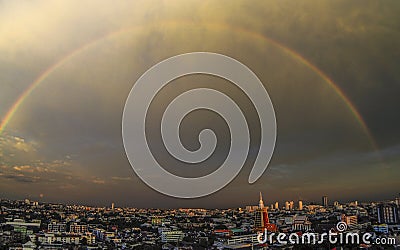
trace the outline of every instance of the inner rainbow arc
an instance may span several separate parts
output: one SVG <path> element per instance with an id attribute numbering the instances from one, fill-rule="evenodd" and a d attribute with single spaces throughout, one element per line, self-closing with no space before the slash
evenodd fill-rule
<path id="1" fill-rule="evenodd" d="M 379 150 L 378 149 L 377 145 L 365 121 L 360 113 L 355 106 L 350 100 L 340 87 L 326 74 L 316 66 L 299 53 L 288 47 L 280 43 L 273 39 L 259 33 L 253 32 L 240 28 L 234 28 L 240 32 L 246 33 L 253 36 L 268 42 L 279 48 L 283 51 L 309 68 L 320 76 L 336 93 L 343 101 L 353 115 L 365 134 L 366 134 L 372 146 L 375 150 Z"/>
<path id="2" fill-rule="evenodd" d="M 343 101 L 350 111 L 368 138 L 373 148 L 378 151 L 378 148 L 370 131 L 365 121 L 355 106 L 335 82 L 322 71 L 303 56 L 297 52 L 281 43 L 278 42 L 262 34 L 237 27 L 233 27 L 225 24 L 214 23 L 210 24 L 205 24 L 214 29 L 217 27 L 235 31 L 244 34 L 251 36 L 254 38 L 260 39 L 271 44 L 285 52 L 293 58 L 306 66 L 319 75 L 338 95 Z M 75 56 L 83 52 L 87 49 L 101 41 L 119 34 L 141 28 L 147 27 L 151 25 L 145 25 L 147 26 L 125 28 L 108 33 L 89 42 L 74 50 L 64 56 L 59 60 L 41 73 L 18 98 L 10 108 L 0 123 L 0 135 L 3 133 L 10 121 L 29 95 L 50 75 L 58 68 Z M 173 25 L 182 25 L 182 22 L 173 21 L 171 22 L 163 22 L 164 25 L 172 24 Z"/>
<path id="3" fill-rule="evenodd" d="M 41 73 L 38 78 L 34 79 L 36 80 L 31 84 L 29 86 L 18 98 L 10 108 L 2 120 L 0 124 L 0 136 L 16 112 L 23 103 L 26 98 L 32 93 L 35 88 L 53 72 L 65 62 L 76 54 L 83 50 L 88 46 L 91 44 L 88 44 L 88 45 L 81 47 L 64 57 L 56 63 L 51 66 Z"/>

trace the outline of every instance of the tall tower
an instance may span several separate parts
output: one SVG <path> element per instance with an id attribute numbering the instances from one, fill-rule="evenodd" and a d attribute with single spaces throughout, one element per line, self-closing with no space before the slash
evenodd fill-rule
<path id="1" fill-rule="evenodd" d="M 260 194 L 259 207 L 260 209 L 264 208 L 264 204 L 262 198 L 262 194 L 260 191 L 260 193 L 259 196 Z"/>
<path id="2" fill-rule="evenodd" d="M 328 197 L 327 196 L 323 196 L 322 199 L 322 204 L 324 207 L 328 207 Z"/>
<path id="3" fill-rule="evenodd" d="M 290 210 L 294 210 L 294 201 L 290 201 L 289 206 Z"/>
<path id="4" fill-rule="evenodd" d="M 275 209 L 278 210 L 279 210 L 279 204 L 277 200 L 275 203 Z"/>
<path id="5" fill-rule="evenodd" d="M 276 225 L 274 224 L 269 223 L 269 221 L 267 207 L 264 206 L 264 202 L 263 201 L 261 192 L 260 191 L 260 196 L 259 205 L 258 209 L 255 212 L 255 223 L 254 227 L 255 231 L 263 231 L 266 229 L 271 232 L 271 231 L 274 232 L 276 231 Z"/>
<path id="6" fill-rule="evenodd" d="M 298 203 L 298 210 L 303 210 L 303 204 L 302 200 L 299 200 Z"/>

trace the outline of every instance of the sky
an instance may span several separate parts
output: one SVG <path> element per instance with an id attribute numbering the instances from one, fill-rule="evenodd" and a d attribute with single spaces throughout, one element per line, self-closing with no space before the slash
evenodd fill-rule
<path id="1" fill-rule="evenodd" d="M 0 1 L 0 8 L 0 160 L 0 198 L 7 198 L 108 206 L 113 202 L 118 206 L 149 207 L 189 207 L 222 208 L 257 204 L 258 192 L 262 190 L 265 204 L 301 199 L 306 202 L 320 202 L 321 196 L 327 195 L 330 201 L 366 201 L 392 199 L 399 194 L 400 164 L 400 118 L 398 114 L 400 86 L 400 1 L 287 1 L 120 1 Z M 264 175 L 251 186 L 247 180 L 257 154 L 260 131 L 257 114 L 246 96 L 230 82 L 213 76 L 193 75 L 174 80 L 158 94 L 151 104 L 147 121 L 149 146 L 156 158 L 167 171 L 186 177 L 200 176 L 215 170 L 222 164 L 229 150 L 229 129 L 223 119 L 211 111 L 201 110 L 193 112 L 183 119 L 180 129 L 182 142 L 190 151 L 199 148 L 198 135 L 205 128 L 214 129 L 218 139 L 216 150 L 208 160 L 195 166 L 182 163 L 169 155 L 164 146 L 160 134 L 160 123 L 163 112 L 173 98 L 190 89 L 202 87 L 212 88 L 227 94 L 239 105 L 246 117 L 251 133 L 250 154 L 240 174 L 228 186 L 213 194 L 199 199 L 177 199 L 158 193 L 142 182 L 132 169 L 124 151 L 121 129 L 124 104 L 137 79 L 150 67 L 171 56 L 196 51 L 205 51 L 219 53 L 235 58 L 250 68 L 259 78 L 268 92 L 274 106 L 277 122 L 277 140 L 274 155 Z"/>

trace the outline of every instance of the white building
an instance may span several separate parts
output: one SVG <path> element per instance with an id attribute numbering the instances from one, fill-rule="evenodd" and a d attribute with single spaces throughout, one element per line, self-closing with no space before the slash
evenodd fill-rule
<path id="1" fill-rule="evenodd" d="M 184 234 L 182 231 L 171 231 L 167 232 L 162 232 L 161 236 L 161 240 L 163 243 L 172 242 L 178 242 L 183 240 Z"/>
<path id="2" fill-rule="evenodd" d="M 74 223 L 70 225 L 70 229 L 69 232 L 72 233 L 82 234 L 87 232 L 88 230 L 88 226 L 83 224 L 80 224 Z"/>
<path id="3" fill-rule="evenodd" d="M 26 243 L 22 245 L 23 250 L 33 250 L 37 248 L 36 244 L 31 241 L 30 241 L 26 242 Z"/>
<path id="4" fill-rule="evenodd" d="M 48 233 L 44 233 L 46 234 L 41 234 L 37 236 L 38 241 L 43 244 L 63 243 L 64 244 L 79 244 L 80 242 L 80 235 L 76 234 L 60 234 Z"/>
<path id="5" fill-rule="evenodd" d="M 312 224 L 305 215 L 294 215 L 292 218 L 292 230 L 295 231 L 309 231 L 311 228 L 311 224 Z"/>
<path id="6" fill-rule="evenodd" d="M 382 233 L 386 233 L 386 235 L 389 231 L 388 225 L 386 224 L 381 224 L 377 225 L 373 225 L 373 230 L 376 232 Z"/>
<path id="7" fill-rule="evenodd" d="M 48 232 L 55 233 L 61 233 L 66 232 L 66 224 L 64 223 L 59 223 L 53 222 L 48 225 Z"/>

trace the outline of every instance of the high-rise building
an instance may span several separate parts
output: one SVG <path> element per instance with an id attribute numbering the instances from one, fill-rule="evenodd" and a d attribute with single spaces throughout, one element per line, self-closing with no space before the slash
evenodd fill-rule
<path id="1" fill-rule="evenodd" d="M 294 210 L 294 201 L 290 201 L 289 205 L 290 207 L 289 206 L 290 210 Z"/>
<path id="2" fill-rule="evenodd" d="M 289 203 L 287 200 L 285 203 L 285 210 L 289 210 L 290 208 Z"/>
<path id="3" fill-rule="evenodd" d="M 255 223 L 254 227 L 256 231 L 263 231 L 266 229 L 270 232 L 275 232 L 276 230 L 277 229 L 275 224 L 273 224 L 269 223 L 268 213 L 267 211 L 267 207 L 264 206 L 264 202 L 263 201 L 261 192 L 260 191 L 260 195 L 259 206 L 258 208 L 255 212 Z"/>
<path id="4" fill-rule="evenodd" d="M 275 209 L 278 210 L 279 210 L 279 204 L 277 200 L 275 203 Z"/>
<path id="5" fill-rule="evenodd" d="M 302 200 L 299 200 L 298 203 L 298 210 L 303 210 L 303 204 Z"/>
<path id="6" fill-rule="evenodd" d="M 262 197 L 262 193 L 260 191 L 260 193 L 259 208 L 262 209 L 264 208 L 264 205 Z"/>
<path id="7" fill-rule="evenodd" d="M 260 195 L 259 206 L 255 213 L 255 228 L 261 230 L 265 227 L 265 224 L 269 222 L 267 210 L 264 206 L 261 193 L 260 191 Z"/>
<path id="8" fill-rule="evenodd" d="M 356 229 L 358 225 L 358 219 L 356 215 L 352 215 L 348 216 L 344 214 L 342 214 L 341 218 L 342 222 L 345 222 L 347 224 L 348 228 L 352 230 L 352 229 Z"/>
<path id="9" fill-rule="evenodd" d="M 327 207 L 328 207 L 328 197 L 327 196 L 323 196 L 322 199 L 322 206 Z"/>
<path id="10" fill-rule="evenodd" d="M 378 221 L 379 223 L 394 224 L 399 223 L 399 213 L 398 208 L 396 204 L 388 203 L 384 203 L 386 204 L 379 204 L 377 207 Z"/>
<path id="11" fill-rule="evenodd" d="M 248 205 L 250 206 L 246 206 L 245 208 L 247 212 L 252 212 L 258 209 L 258 206 Z"/>
<path id="12" fill-rule="evenodd" d="M 84 224 L 72 223 L 74 224 L 70 224 L 70 228 L 69 232 L 74 233 L 80 234 L 88 232 L 88 226 Z"/>
<path id="13" fill-rule="evenodd" d="M 53 222 L 49 224 L 48 225 L 48 232 L 55 233 L 61 233 L 66 232 L 66 225 L 65 223 L 61 223 Z"/>
<path id="14" fill-rule="evenodd" d="M 400 197 L 396 197 L 395 200 L 395 204 L 398 206 L 400 206 Z M 400 194 L 399 193 L 399 195 L 400 195 Z"/>
<path id="15" fill-rule="evenodd" d="M 113 210 L 113 212 L 115 208 L 115 204 L 113 202 L 111 205 L 111 210 Z"/>

